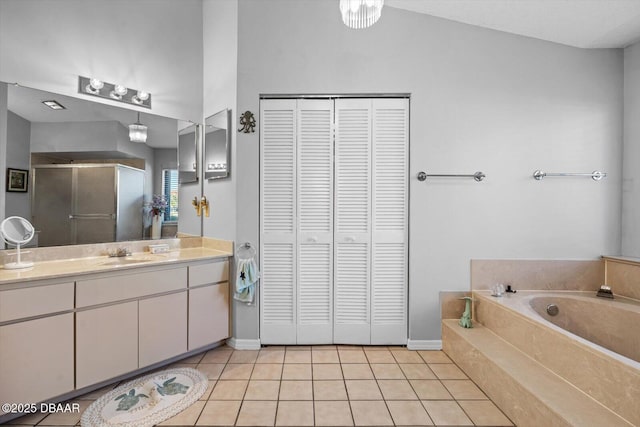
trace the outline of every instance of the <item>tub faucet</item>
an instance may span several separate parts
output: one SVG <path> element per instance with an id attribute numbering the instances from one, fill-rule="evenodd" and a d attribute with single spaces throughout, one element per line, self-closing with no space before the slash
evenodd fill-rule
<path id="1" fill-rule="evenodd" d="M 600 297 L 613 299 L 614 297 L 612 292 L 611 287 L 605 284 L 600 287 L 600 288 L 597 292 L 597 297 Z"/>

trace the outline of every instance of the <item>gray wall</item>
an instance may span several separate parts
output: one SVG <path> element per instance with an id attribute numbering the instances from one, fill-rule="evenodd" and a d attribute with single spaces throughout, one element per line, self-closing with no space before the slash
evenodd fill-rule
<path id="1" fill-rule="evenodd" d="M 7 145 L 7 122 L 8 88 L 6 83 L 0 82 L 0 174 L 6 174 L 6 169 L 7 165 L 6 159 Z M 6 175 L 0 181 L 0 220 L 5 218 L 6 203 L 5 201 L 6 195 L 6 181 L 4 186 L 1 181 L 6 180 Z M 0 242 L 0 248 L 4 248 L 4 244 Z"/>
<path id="2" fill-rule="evenodd" d="M 6 159 L 7 167 L 28 170 L 30 169 L 30 122 L 8 110 L 7 123 L 7 144 Z M 31 190 L 29 182 L 28 193 L 6 192 L 6 205 L 5 212 L 7 217 L 14 215 L 23 217 L 31 221 L 31 203 L 30 194 Z"/>
<path id="3" fill-rule="evenodd" d="M 203 236 L 235 240 L 236 234 L 236 209 L 237 175 L 245 171 L 236 169 L 236 158 L 235 154 L 236 136 L 235 126 L 236 118 L 237 58 L 238 4 L 236 0 L 204 0 L 203 4 L 204 46 L 203 62 L 204 68 L 204 95 L 203 104 L 204 116 L 208 117 L 226 108 L 232 111 L 231 148 L 231 172 L 229 178 L 203 182 L 203 193 L 211 202 L 211 216 L 203 219 Z"/>
<path id="4" fill-rule="evenodd" d="M 623 179 L 622 192 L 623 198 L 622 221 L 622 241 L 621 254 L 627 256 L 640 257 L 640 182 L 638 168 L 640 154 L 640 42 L 624 49 L 624 133 L 623 166 Z"/>
<path id="5" fill-rule="evenodd" d="M 162 173 L 163 169 L 177 169 L 177 149 L 154 149 L 154 167 L 153 194 L 162 194 L 163 189 L 162 186 Z"/>
<path id="6" fill-rule="evenodd" d="M 258 113 L 260 93 L 411 93 L 410 201 L 409 334 L 410 340 L 436 340 L 440 338 L 438 291 L 470 289 L 469 266 L 471 258 L 595 258 L 604 253 L 616 253 L 620 246 L 623 51 L 613 49 L 583 50 L 386 7 L 378 24 L 362 32 L 348 29 L 341 22 L 337 2 L 239 0 L 237 110 Z M 237 174 L 237 241 L 259 241 L 259 138 L 258 134 L 237 134 L 236 156 L 242 164 L 242 172 Z M 538 183 L 531 176 L 535 169 L 560 172 L 589 172 L 597 168 L 610 174 L 599 184 L 589 179 L 548 179 Z M 414 177 L 421 169 L 434 173 L 472 173 L 480 169 L 488 175 L 482 184 L 469 180 L 436 180 L 419 183 Z M 258 311 L 255 307 L 236 316 L 236 338 L 258 338 Z"/>

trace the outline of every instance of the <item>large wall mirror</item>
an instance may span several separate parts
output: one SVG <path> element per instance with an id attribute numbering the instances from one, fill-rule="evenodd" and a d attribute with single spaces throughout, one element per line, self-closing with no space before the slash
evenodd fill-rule
<path id="1" fill-rule="evenodd" d="M 16 174 L 16 182 L 25 179 L 22 191 L 14 191 L 8 187 L 5 195 L 6 209 L 5 216 L 21 216 L 32 222 L 36 230 L 36 239 L 31 243 L 35 246 L 51 246 L 149 239 L 151 235 L 151 203 L 155 195 L 166 199 L 166 207 L 163 213 L 162 238 L 172 238 L 177 235 L 179 218 L 178 205 L 179 180 L 178 159 L 178 135 L 188 135 L 196 126 L 187 121 L 140 112 L 139 121 L 148 128 L 146 143 L 131 142 L 128 126 L 138 121 L 138 112 L 128 109 L 9 84 L 7 102 L 7 177 L 11 173 Z"/>
<path id="2" fill-rule="evenodd" d="M 231 114 L 230 110 L 226 109 L 206 118 L 205 123 L 204 148 L 204 157 L 203 161 L 204 167 L 204 178 L 209 180 L 225 178 L 229 176 L 230 172 L 230 151 L 231 135 L 229 131 L 231 124 Z"/>

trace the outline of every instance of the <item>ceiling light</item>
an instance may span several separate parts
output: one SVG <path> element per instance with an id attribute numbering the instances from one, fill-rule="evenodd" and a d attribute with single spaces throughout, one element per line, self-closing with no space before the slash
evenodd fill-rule
<path id="1" fill-rule="evenodd" d="M 43 104 L 50 108 L 54 110 L 62 110 L 66 109 L 65 107 L 56 101 L 54 100 L 45 100 L 47 101 L 42 101 Z"/>
<path id="2" fill-rule="evenodd" d="M 151 93 L 135 89 L 129 88 L 123 85 L 105 82 L 98 79 L 79 76 L 78 83 L 78 93 L 95 96 L 111 100 L 115 100 L 129 104 L 140 106 L 151 109 Z"/>
<path id="3" fill-rule="evenodd" d="M 376 23 L 380 17 L 382 8 L 384 4 L 384 0 L 340 0 L 339 6 L 344 24 L 353 29 L 361 29 L 369 27 Z"/>
<path id="4" fill-rule="evenodd" d="M 140 113 L 138 112 L 137 122 L 129 125 L 129 137 L 131 142 L 142 143 L 146 143 L 147 139 L 147 135 L 148 127 L 140 123 Z"/>

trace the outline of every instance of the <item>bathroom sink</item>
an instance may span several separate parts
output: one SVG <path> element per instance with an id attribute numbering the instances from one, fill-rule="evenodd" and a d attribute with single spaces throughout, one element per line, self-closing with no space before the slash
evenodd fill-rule
<path id="1" fill-rule="evenodd" d="M 154 261 L 154 258 L 146 257 L 140 258 L 142 257 L 115 257 L 117 258 L 112 258 L 105 262 L 101 263 L 101 265 L 112 265 L 116 266 L 121 265 L 127 265 L 144 263 Z"/>

